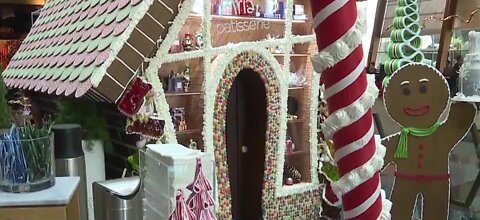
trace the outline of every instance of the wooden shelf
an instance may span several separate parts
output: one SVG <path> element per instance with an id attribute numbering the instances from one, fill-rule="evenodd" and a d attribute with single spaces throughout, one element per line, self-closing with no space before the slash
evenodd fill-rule
<path id="1" fill-rule="evenodd" d="M 298 118 L 296 119 L 292 119 L 287 121 L 288 124 L 301 123 L 303 123 L 305 120 L 302 118 Z"/>
<path id="2" fill-rule="evenodd" d="M 296 86 L 292 87 L 289 87 L 288 90 L 301 90 L 305 89 L 305 86 Z"/>
<path id="3" fill-rule="evenodd" d="M 166 93 L 165 96 L 168 97 L 174 97 L 189 96 L 199 96 L 203 94 L 199 92 L 184 92 L 182 93 Z"/>
<path id="4" fill-rule="evenodd" d="M 265 18 L 261 17 L 241 16 L 237 16 L 217 15 L 211 15 L 212 20 L 243 20 L 264 21 L 268 21 L 274 23 L 285 23 L 286 21 L 285 19 Z M 203 14 L 197 14 L 191 13 L 188 18 L 195 19 L 199 19 L 203 18 Z M 292 23 L 299 24 L 303 24 L 309 22 L 306 20 L 292 20 Z"/>
<path id="5" fill-rule="evenodd" d="M 304 155 L 308 155 L 309 154 L 308 151 L 301 150 L 298 150 L 294 151 L 290 153 L 286 153 L 285 156 L 289 157 L 294 156 Z"/>
<path id="6" fill-rule="evenodd" d="M 202 130 L 200 129 L 191 129 L 193 130 L 177 131 L 176 134 L 179 135 L 188 135 L 197 134 L 201 134 Z"/>

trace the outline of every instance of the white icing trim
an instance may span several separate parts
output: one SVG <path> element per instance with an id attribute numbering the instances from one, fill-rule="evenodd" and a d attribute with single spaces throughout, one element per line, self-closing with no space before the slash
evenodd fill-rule
<path id="1" fill-rule="evenodd" d="M 357 66 L 352 72 L 342 79 L 333 85 L 327 88 L 326 87 L 325 95 L 326 100 L 327 99 L 338 93 L 342 91 L 357 80 L 364 70 L 365 66 L 362 60 L 361 59 L 359 63 Z"/>
<path id="2" fill-rule="evenodd" d="M 324 133 L 327 139 L 331 139 L 334 133 L 343 128 L 354 123 L 360 118 L 366 114 L 367 110 L 371 108 L 374 104 L 379 92 L 377 87 L 375 83 L 375 79 L 373 75 L 367 75 L 368 85 L 365 93 L 357 100 L 351 104 L 334 112 L 326 119 L 324 124 L 321 126 Z"/>
<path id="3" fill-rule="evenodd" d="M 374 125 L 374 124 L 373 120 L 369 130 L 368 131 L 364 136 L 357 140 L 347 145 L 342 147 L 342 148 L 335 151 L 335 161 L 337 162 L 339 161 L 346 156 L 358 150 L 362 149 L 364 145 L 370 141 L 374 136 L 374 132 L 375 128 Z"/>
<path id="4" fill-rule="evenodd" d="M 310 191 L 316 189 L 320 187 L 318 176 L 317 167 L 319 166 L 318 161 L 318 147 L 317 120 L 316 113 L 317 115 L 318 98 L 320 91 L 320 75 L 314 72 L 312 82 L 310 109 L 310 113 L 313 117 L 310 117 L 309 130 L 310 134 L 309 138 L 310 150 L 310 155 L 311 167 L 310 172 L 312 181 L 309 183 L 296 184 L 291 186 L 283 186 L 283 167 L 285 154 L 279 156 L 278 159 L 278 167 L 282 170 L 277 177 L 276 184 L 277 189 L 276 194 L 277 197 L 282 197 L 294 194 Z M 284 152 L 286 149 L 279 149 L 279 152 Z M 283 157 L 282 161 L 279 159 Z"/>
<path id="5" fill-rule="evenodd" d="M 332 67 L 339 62 L 344 59 L 356 49 L 362 42 L 362 36 L 367 32 L 366 25 L 366 20 L 358 17 L 356 22 L 354 26 L 348 31 L 337 41 L 331 44 L 318 54 L 314 55 L 311 59 L 316 72 L 321 73 L 326 69 Z"/>
<path id="6" fill-rule="evenodd" d="M 381 190 L 382 206 L 382 211 L 380 215 L 377 219 L 380 220 L 389 220 L 391 219 L 391 215 L 390 213 L 392 206 L 392 202 L 387 199 L 384 190 Z"/>

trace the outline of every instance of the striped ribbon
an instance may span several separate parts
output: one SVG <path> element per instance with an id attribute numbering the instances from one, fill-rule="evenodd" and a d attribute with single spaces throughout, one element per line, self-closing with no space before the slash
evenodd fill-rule
<path id="1" fill-rule="evenodd" d="M 177 190 L 176 199 L 176 206 L 175 210 L 171 213 L 168 219 L 169 220 L 197 220 L 197 219 L 194 213 L 189 209 L 188 208 L 185 202 L 183 191 L 180 189 Z"/>
<path id="2" fill-rule="evenodd" d="M 375 139 L 372 133 L 365 141 L 359 142 L 361 147 L 352 151 L 343 149 L 363 138 L 368 134 L 373 121 L 371 109 L 361 110 L 360 106 L 364 107 L 363 100 L 371 94 L 367 94 L 367 79 L 363 61 L 363 51 L 361 45 L 352 45 L 348 43 L 349 55 L 335 61 L 335 65 L 322 72 L 322 80 L 328 93 L 327 101 L 328 109 L 331 114 L 329 117 L 340 117 L 334 115 L 339 112 L 349 114 L 352 110 L 361 111 L 361 117 L 356 117 L 346 124 L 335 130 L 332 137 L 336 150 L 348 152 L 337 161 L 341 178 L 356 176 L 352 171 L 367 164 L 371 159 L 375 157 L 376 149 Z M 358 31 L 355 27 L 358 17 L 357 9 L 355 0 L 311 0 L 314 19 L 314 26 L 317 37 L 318 50 L 320 54 L 335 45 L 342 45 L 342 41 L 345 41 L 345 36 L 349 36 L 351 32 Z M 380 182 L 379 173 L 375 172 L 373 177 L 361 180 L 359 185 L 341 196 L 345 219 L 375 220 L 381 216 L 382 208 L 382 198 L 380 192 Z M 331 191 L 331 187 L 327 186 L 326 196 L 330 198 L 332 202 L 339 201 Z"/>
<path id="3" fill-rule="evenodd" d="M 212 187 L 208 180 L 203 173 L 202 166 L 201 158 L 197 158 L 197 165 L 195 173 L 194 181 L 189 185 L 187 187 L 188 190 L 192 191 L 192 193 L 187 201 L 188 207 L 194 213 L 198 220 L 216 220 L 216 216 L 212 213 L 211 209 L 214 205 L 214 201 L 210 194 Z"/>

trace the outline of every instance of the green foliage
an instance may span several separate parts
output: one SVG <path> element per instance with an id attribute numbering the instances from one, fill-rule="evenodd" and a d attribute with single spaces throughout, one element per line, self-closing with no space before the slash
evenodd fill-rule
<path id="1" fill-rule="evenodd" d="M 8 107 L 8 102 L 6 98 L 7 92 L 7 90 L 2 77 L 1 75 L 2 69 L 0 69 L 0 129 L 6 128 L 10 128 L 11 124 L 11 112 L 12 112 L 9 106 Z"/>
<path id="2" fill-rule="evenodd" d="M 93 141 L 98 140 L 102 141 L 104 143 L 106 150 L 112 147 L 110 136 L 108 131 L 106 119 L 103 116 L 99 111 L 95 103 L 87 100 L 75 99 L 65 97 L 59 100 L 57 105 L 59 110 L 59 113 L 56 119 L 56 124 L 79 124 L 86 132 L 84 138 L 85 140 L 89 141 L 88 147 L 90 150 L 93 145 Z"/>
<path id="3" fill-rule="evenodd" d="M 322 173 L 324 173 L 330 180 L 334 182 L 339 180 L 340 177 L 338 172 L 338 168 L 334 165 L 328 162 L 324 162 L 322 167 L 321 169 Z"/>

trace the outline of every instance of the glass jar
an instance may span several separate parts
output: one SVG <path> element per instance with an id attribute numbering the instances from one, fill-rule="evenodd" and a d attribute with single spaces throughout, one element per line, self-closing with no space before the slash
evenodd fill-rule
<path id="1" fill-rule="evenodd" d="M 43 190 L 52 187 L 55 183 L 54 147 L 53 138 L 53 134 L 42 138 L 13 140 L 11 139 L 0 139 L 0 190 L 17 193 L 26 192 L 31 192 Z"/>

